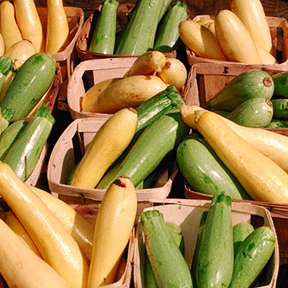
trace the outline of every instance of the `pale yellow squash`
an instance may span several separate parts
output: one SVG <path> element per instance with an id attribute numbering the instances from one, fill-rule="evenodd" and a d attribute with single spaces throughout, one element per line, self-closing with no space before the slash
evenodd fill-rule
<path id="1" fill-rule="evenodd" d="M 70 42 L 70 38 L 68 20 L 64 8 L 62 0 L 47 0 L 47 25 L 46 46 L 45 51 L 48 53 L 55 53 L 63 51 L 67 47 Z"/>
<path id="2" fill-rule="evenodd" d="M 100 206 L 99 212 L 97 216 L 95 227 L 92 256 L 90 266 L 88 280 L 88 288 L 94 288 L 100 286 L 111 284 L 114 282 L 121 259 L 130 237 L 133 230 L 137 209 L 137 197 L 135 187 L 129 178 L 122 176 L 115 180 L 108 188 L 104 196 Z"/>
<path id="3" fill-rule="evenodd" d="M 16 21 L 14 5 L 10 1 L 6 0 L 5 0 L 1 2 L 0 7 L 0 28 L 1 34 L 3 38 L 5 46 L 5 51 L 6 51 L 15 43 L 23 39 L 18 25 Z"/>
<path id="4" fill-rule="evenodd" d="M 3 56 L 5 52 L 5 46 L 4 39 L 0 31 L 0 56 Z"/>
<path id="5" fill-rule="evenodd" d="M 34 47 L 36 52 L 41 52 L 45 51 L 45 37 L 41 21 L 37 10 L 36 5 L 34 0 L 14 0 L 13 3 L 14 3 L 16 19 L 17 23 L 22 35 L 22 38 L 28 40 L 32 43 Z"/>
<path id="6" fill-rule="evenodd" d="M 83 288 L 87 286 L 88 265 L 88 261 L 83 255 L 77 243 L 73 238 L 63 227 L 47 206 L 25 183 L 20 180 L 12 169 L 7 163 L 0 162 L 0 195 L 15 214 L 18 219 L 32 239 L 44 260 L 55 269 L 64 280 L 67 281 L 71 288 Z"/>
<path id="7" fill-rule="evenodd" d="M 259 55 L 253 39 L 250 33 L 246 27 L 238 17 L 231 11 L 227 9 L 221 9 L 217 14 L 215 18 L 215 26 L 216 36 L 218 40 L 220 46 L 226 58 L 230 61 L 245 63 L 256 64 L 263 64 Z"/>
<path id="8" fill-rule="evenodd" d="M 9 288 L 10 287 L 35 288 L 49 288 L 53 287 L 62 288 L 71 288 L 68 284 L 50 265 L 37 255 L 28 247 L 23 242 L 9 227 L 4 221 L 0 219 L 0 255 L 1 253 L 0 262 L 0 272 L 6 281 Z"/>

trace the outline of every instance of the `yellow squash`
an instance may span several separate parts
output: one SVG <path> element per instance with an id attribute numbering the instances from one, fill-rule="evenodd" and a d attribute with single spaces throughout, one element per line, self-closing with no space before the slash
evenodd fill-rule
<path id="1" fill-rule="evenodd" d="M 138 121 L 138 118 L 136 110 L 132 108 L 123 108 L 111 116 L 100 128 L 95 135 L 87 150 L 77 166 L 72 178 L 71 185 L 73 186 L 94 189 L 108 169 L 124 151 L 128 146 L 135 134 Z"/>
<path id="2" fill-rule="evenodd" d="M 46 46 L 45 51 L 48 53 L 55 53 L 63 51 L 68 45 L 70 41 L 69 27 L 67 17 L 64 9 L 62 0 L 47 0 L 47 25 Z"/>
<path id="3" fill-rule="evenodd" d="M 5 46 L 5 51 L 6 51 L 15 43 L 23 39 L 21 33 L 21 32 L 16 21 L 14 5 L 9 0 L 5 0 L 1 2 L 0 7 L 0 27 L 1 35 L 2 35 Z"/>
<path id="4" fill-rule="evenodd" d="M 272 51 L 272 39 L 268 22 L 265 13 L 264 9 L 260 0 L 229 0 L 231 11 L 235 13 L 243 23 L 251 34 L 254 41 L 263 47 L 267 51 L 271 53 Z"/>
<path id="5" fill-rule="evenodd" d="M 3 56 L 5 52 L 5 46 L 4 39 L 0 31 L 0 56 Z M 1 14 L 0 16 L 1 18 Z M 1 27 L 1 23 L 0 25 Z M 0 30 L 1 32 L 1 28 Z"/>
<path id="6" fill-rule="evenodd" d="M 223 53 L 215 36 L 210 30 L 196 21 L 189 19 L 184 21 L 180 22 L 179 27 L 179 34 L 181 39 L 183 43 L 199 57 L 202 57 L 210 59 L 226 61 L 227 60 Z"/>
<path id="7" fill-rule="evenodd" d="M 85 93 L 81 102 L 81 108 L 82 110 L 86 110 L 87 107 L 92 104 L 101 93 L 111 85 L 122 78 L 118 77 L 120 78 L 110 78 L 99 82 L 94 85 L 88 89 L 86 93 Z"/>
<path id="8" fill-rule="evenodd" d="M 92 249 L 94 228 L 82 215 L 78 213 L 70 206 L 66 203 L 60 199 L 55 197 L 49 193 L 39 188 L 33 186 L 29 186 L 32 191 L 42 199 L 48 207 L 50 211 L 54 214 L 63 227 L 67 230 L 76 241 L 81 249 L 83 253 L 87 258 L 90 262 L 91 257 Z"/>
<path id="9" fill-rule="evenodd" d="M 37 10 L 36 5 L 34 0 L 13 0 L 14 5 L 15 9 L 16 20 L 22 35 L 22 38 L 28 40 L 32 43 L 34 47 L 36 52 L 41 52 L 45 51 L 45 37 L 41 21 Z"/>
<path id="10" fill-rule="evenodd" d="M 93 288 L 114 283 L 121 258 L 128 243 L 134 226 L 137 209 L 137 199 L 135 187 L 129 178 L 123 176 L 115 180 L 108 188 L 103 198 L 96 221 L 95 227 L 93 247 L 88 279 L 88 288 Z"/>
<path id="11" fill-rule="evenodd" d="M 68 283 L 73 288 L 86 288 L 88 271 L 88 261 L 83 255 L 77 243 L 73 238 L 62 226 L 46 205 L 25 183 L 20 180 L 12 169 L 8 164 L 2 162 L 0 165 L 0 195 L 15 214 L 18 219 L 32 239 L 44 260 L 56 270 Z"/>
<path id="12" fill-rule="evenodd" d="M 37 255 L 28 247 L 23 242 L 9 227 L 4 221 L 0 219 L 0 261 L 0 272 L 7 283 L 8 287 L 37 288 L 49 288 L 53 287 L 62 288 L 71 288 L 68 284 L 50 265 Z"/>
<path id="13" fill-rule="evenodd" d="M 128 77 L 124 77 L 112 85 L 111 85 L 100 94 L 90 106 L 86 107 L 83 111 L 95 113 L 106 113 L 111 114 L 121 109 L 129 107 L 135 107 L 139 105 L 152 97 L 158 93 L 166 89 L 167 85 L 160 77 L 153 75 L 133 75 Z"/>
<path id="14" fill-rule="evenodd" d="M 223 121 L 248 143 L 252 147 L 257 149 L 266 156 L 268 157 L 284 170 L 288 174 L 288 136 L 284 135 L 270 131 L 266 129 L 259 128 L 255 128 L 242 126 L 224 117 L 220 116 Z M 180 109 L 183 121 L 189 126 L 195 129 L 196 127 L 194 121 L 194 111 L 199 110 L 205 110 L 199 106 L 193 105 L 189 106 L 185 104 L 180 104 Z"/>
<path id="15" fill-rule="evenodd" d="M 288 174 L 274 162 L 248 143 L 224 122 L 218 114 L 209 111 L 197 110 L 195 113 L 195 122 L 196 128 L 206 140 L 224 164 L 238 180 L 241 185 L 253 200 L 282 204 L 288 204 Z"/>
<path id="16" fill-rule="evenodd" d="M 37 255 L 42 258 L 38 250 L 33 241 L 23 226 L 19 221 L 11 209 L 6 213 L 5 218 L 5 222 L 15 234 L 17 234 L 28 247 Z"/>
<path id="17" fill-rule="evenodd" d="M 173 85 L 179 90 L 181 90 L 185 84 L 187 79 L 187 71 L 185 66 L 182 61 L 176 58 L 171 58 L 166 60 L 166 64 L 159 73 L 158 71 L 156 75 L 160 77 L 163 81 L 165 83 L 168 85 Z"/>
<path id="18" fill-rule="evenodd" d="M 156 72 L 160 72 L 163 68 L 165 66 L 166 60 L 165 54 L 159 51 L 149 51 L 137 57 L 135 61 L 126 73 L 125 73 L 123 77 L 126 77 L 134 75 L 151 75 L 155 73 Z"/>
<path id="19" fill-rule="evenodd" d="M 253 39 L 250 33 L 246 27 L 238 17 L 231 11 L 227 9 L 221 9 L 217 14 L 215 18 L 215 26 L 216 36 L 218 40 L 220 46 L 224 54 L 229 61 L 239 62 L 243 63 L 260 64 L 262 63 L 261 59 L 259 55 Z"/>

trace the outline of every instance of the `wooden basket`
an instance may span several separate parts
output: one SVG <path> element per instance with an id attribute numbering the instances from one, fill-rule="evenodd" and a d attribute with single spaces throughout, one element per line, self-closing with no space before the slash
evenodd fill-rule
<path id="1" fill-rule="evenodd" d="M 96 133 L 102 125 L 106 122 L 108 118 L 83 118 L 74 120 L 64 131 L 54 146 L 48 162 L 47 172 L 47 176 L 49 188 L 52 194 L 68 203 L 86 203 L 90 202 L 97 203 L 101 202 L 106 191 L 103 189 L 90 189 L 75 187 L 65 184 L 76 163 L 80 160 L 84 152 Z M 160 199 L 165 199 L 169 194 L 172 186 L 173 180 L 177 173 L 177 170 L 172 162 L 171 167 L 169 167 L 170 165 L 163 167 L 163 171 L 159 169 L 159 177 L 153 188 L 137 190 L 137 201 L 145 206 L 151 198 Z"/>
<path id="2" fill-rule="evenodd" d="M 93 34 L 97 20 L 99 16 L 102 5 L 99 5 L 98 9 L 93 12 L 85 22 L 82 28 L 78 38 L 76 42 L 76 47 L 78 56 L 82 61 L 92 59 L 109 58 L 118 57 L 122 58 L 131 57 L 138 57 L 136 56 L 123 55 L 111 54 L 104 54 L 92 52 L 88 50 Z M 117 15 L 117 32 L 123 29 L 127 25 L 131 18 L 133 13 L 133 9 L 136 5 L 133 3 L 120 3 L 118 8 Z M 177 58 L 177 51 L 175 50 L 169 53 L 163 53 L 168 57 Z"/>
<path id="3" fill-rule="evenodd" d="M 111 116 L 111 114 L 101 113 L 97 113 L 85 112 L 81 111 L 81 102 L 85 93 L 89 88 L 98 83 L 104 80 L 113 78 L 122 77 L 129 69 L 132 65 L 136 59 L 135 57 L 127 57 L 123 58 L 113 58 L 93 59 L 84 61 L 77 65 L 72 75 L 68 84 L 67 91 L 67 102 L 72 119 L 84 118 L 91 117 L 102 117 L 106 118 Z"/>
<path id="4" fill-rule="evenodd" d="M 153 207 L 144 208 L 144 211 L 151 210 L 159 210 L 163 215 L 165 221 L 171 221 L 181 226 L 184 239 L 184 256 L 189 267 L 191 267 L 198 231 L 200 218 L 202 214 L 202 212 L 209 209 L 211 201 L 203 200 L 188 200 L 166 199 L 161 202 L 160 200 L 153 201 Z M 232 202 L 232 224 L 234 225 L 241 222 L 247 222 L 252 224 L 255 228 L 261 226 L 266 225 L 270 227 L 277 236 L 273 221 L 270 212 L 263 207 L 258 206 L 245 203 L 240 203 Z M 134 243 L 134 263 L 133 276 L 135 288 L 140 288 L 145 287 L 142 277 L 144 265 L 143 252 L 145 248 L 143 241 L 143 230 L 140 219 L 139 219 L 136 231 L 136 235 Z M 265 278 L 258 287 L 275 288 L 279 269 L 279 250 L 277 237 L 276 237 L 275 248 L 273 255 L 267 267 Z"/>
<path id="5" fill-rule="evenodd" d="M 126 259 L 126 266 L 122 276 L 121 277 L 118 281 L 113 283 L 114 284 L 105 285 L 105 287 L 110 288 L 129 288 L 132 280 L 132 272 L 134 252 L 133 244 L 133 240 L 135 237 L 135 230 L 134 228 L 130 236 L 129 241 L 126 248 L 124 252 L 124 255 Z M 90 204 L 85 205 L 75 204 L 73 204 L 69 205 L 76 211 L 80 214 L 90 223 L 91 223 L 94 227 L 97 216 L 100 205 Z M 0 288 L 9 288 L 6 283 L 0 273 Z M 1 211 L 1 205 L 0 207 L 0 213 Z"/>
<path id="6" fill-rule="evenodd" d="M 258 65 L 252 64 L 243 63 L 228 61 L 222 61 L 205 58 L 196 56 L 195 53 L 186 47 L 187 61 L 191 66 L 198 63 L 212 63 L 223 62 L 224 65 L 229 65 L 232 63 L 244 67 L 250 66 L 251 65 L 255 67 L 260 67 L 280 69 L 287 69 L 288 62 L 288 45 L 287 41 L 288 31 L 288 23 L 285 18 L 277 17 L 266 17 L 269 25 L 271 34 L 274 51 L 273 55 L 277 60 L 279 64 L 256 64 Z M 205 17 L 214 18 L 214 15 L 198 15 L 192 19 L 194 20 L 198 20 Z"/>
<path id="7" fill-rule="evenodd" d="M 65 80 L 67 74 L 68 79 L 69 79 L 75 67 L 78 63 L 76 50 L 75 45 L 77 39 L 84 22 L 84 13 L 83 9 L 74 7 L 64 7 L 65 12 L 67 16 L 69 27 L 70 34 L 70 39 L 72 39 L 67 47 L 63 51 L 56 53 L 51 54 L 60 65 L 62 73 L 62 80 Z M 38 14 L 40 18 L 45 35 L 47 30 L 47 7 L 39 6 L 37 8 Z"/>

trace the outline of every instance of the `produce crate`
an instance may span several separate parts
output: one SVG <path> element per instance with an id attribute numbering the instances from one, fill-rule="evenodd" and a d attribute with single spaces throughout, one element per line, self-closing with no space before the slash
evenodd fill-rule
<path id="1" fill-rule="evenodd" d="M 112 115 L 111 114 L 101 113 L 97 113 L 85 112 L 81 111 L 81 102 L 86 91 L 94 85 L 104 80 L 113 78 L 122 77 L 128 70 L 132 65 L 136 59 L 135 57 L 127 57 L 123 58 L 110 58 L 96 59 L 86 60 L 77 65 L 74 71 L 71 76 L 67 89 L 67 102 L 71 116 L 74 119 L 92 117 L 102 117 L 106 118 Z"/>
<path id="2" fill-rule="evenodd" d="M 109 58 L 118 57 L 122 58 L 131 57 L 138 57 L 136 56 L 123 55 L 111 54 L 105 54 L 92 52 L 88 50 L 93 34 L 97 20 L 99 16 L 102 5 L 99 6 L 88 18 L 85 22 L 77 39 L 76 44 L 77 54 L 81 61 L 92 59 Z M 123 29 L 129 22 L 132 16 L 135 5 L 134 3 L 120 3 L 118 8 L 117 15 L 117 32 Z M 165 53 L 166 56 L 176 58 L 177 56 L 177 49 L 169 53 Z"/>
<path id="3" fill-rule="evenodd" d="M 272 40 L 274 50 L 273 55 L 277 59 L 278 63 L 276 64 L 258 64 L 253 66 L 268 68 L 282 69 L 287 70 L 288 60 L 288 45 L 287 41 L 288 29 L 288 23 L 285 18 L 277 17 L 272 17 L 268 16 L 267 19 L 270 29 Z M 229 65 L 232 63 L 236 65 L 242 67 L 247 67 L 251 64 L 228 61 L 222 61 L 205 58 L 196 56 L 195 53 L 186 47 L 187 61 L 191 66 L 198 63 L 212 63 L 223 62 L 224 65 Z M 198 20 L 204 17 L 208 17 L 213 19 L 216 17 L 213 15 L 198 15 L 192 19 L 194 20 Z"/>
<path id="4" fill-rule="evenodd" d="M 154 206 L 152 207 L 145 208 L 144 211 L 151 210 L 159 210 L 163 215 L 165 221 L 171 221 L 181 226 L 184 239 L 184 256 L 189 267 L 191 267 L 198 231 L 199 222 L 202 212 L 209 209 L 211 201 L 205 200 L 189 200 L 167 199 L 162 201 L 152 200 Z M 266 208 L 246 203 L 240 203 L 232 202 L 232 221 L 233 225 L 242 222 L 247 222 L 252 224 L 255 228 L 260 226 L 267 225 L 273 230 L 276 236 L 277 235 L 270 212 Z M 143 228 L 139 219 L 136 231 L 136 235 L 134 243 L 134 263 L 133 276 L 135 288 L 140 288 L 145 287 L 142 276 L 143 274 L 144 261 L 143 257 L 144 253 L 143 232 Z M 276 240 L 274 253 L 266 268 L 263 278 L 256 287 L 275 288 L 279 269 L 279 255 L 278 240 Z"/>
<path id="5" fill-rule="evenodd" d="M 73 203 L 86 204 L 90 202 L 95 203 L 100 203 L 102 200 L 106 190 L 102 189 L 90 189 L 75 187 L 65 184 L 71 172 L 75 165 L 81 158 L 84 153 L 83 153 L 99 129 L 109 118 L 88 118 L 76 119 L 67 127 L 58 140 L 52 150 L 48 163 L 47 172 L 47 176 L 49 188 L 52 194 L 66 202 L 73 204 Z M 147 204 L 151 198 L 162 199 L 168 197 L 172 186 L 173 180 L 177 173 L 174 163 L 168 163 L 167 165 L 163 165 L 159 170 L 159 176 L 152 188 L 137 190 L 137 199 L 139 203 L 139 209 Z"/>
<path id="6" fill-rule="evenodd" d="M 84 13 L 83 9 L 74 7 L 66 7 L 65 5 L 64 9 L 67 16 L 69 26 L 70 36 L 71 41 L 67 47 L 63 51 L 56 53 L 51 54 L 60 65 L 62 73 L 62 80 L 64 81 L 67 76 L 69 79 L 75 67 L 78 63 L 77 54 L 75 44 L 77 39 L 79 35 L 84 22 Z M 37 10 L 46 36 L 47 26 L 47 7 L 39 6 Z"/>
<path id="7" fill-rule="evenodd" d="M 133 229 L 132 233 L 131 233 L 129 241 L 126 248 L 124 252 L 124 255 L 127 261 L 125 269 L 122 276 L 121 277 L 118 281 L 113 283 L 114 284 L 105 285 L 105 287 L 110 288 L 129 288 L 132 280 L 132 268 L 134 252 L 133 245 L 133 240 L 135 237 L 135 229 Z M 84 205 L 74 204 L 69 205 L 73 208 L 79 213 L 90 223 L 91 223 L 94 227 L 98 212 L 100 206 L 99 205 L 91 204 Z M 9 288 L 6 283 L 0 273 L 0 288 Z M 0 213 L 1 211 L 1 204 L 0 206 Z M 5 206 L 5 211 L 7 211 L 6 207 Z M 1 218 L 1 213 L 0 216 Z"/>
<path id="8" fill-rule="evenodd" d="M 223 62 L 214 63 L 210 63 L 198 63 L 192 66 L 189 72 L 187 83 L 188 84 L 184 87 L 183 96 L 188 105 L 197 105 L 203 108 L 207 109 L 207 103 L 214 95 L 235 77 L 243 72 L 257 67 L 253 65 L 244 66 L 231 63 L 232 64 L 227 65 Z M 210 199 L 213 196 L 195 191 L 184 181 L 185 198 L 200 199 Z M 278 68 L 268 67 L 262 68 L 271 75 L 285 71 L 282 67 L 277 66 Z M 263 128 L 283 135 L 288 136 L 288 128 Z M 252 201 L 253 203 L 268 207 L 287 207 L 287 205 L 274 204 L 258 201 Z M 250 202 L 249 200 L 239 200 Z"/>

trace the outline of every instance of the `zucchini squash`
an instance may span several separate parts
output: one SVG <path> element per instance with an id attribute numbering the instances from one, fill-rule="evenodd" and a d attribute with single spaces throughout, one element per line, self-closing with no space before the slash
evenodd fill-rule
<path id="1" fill-rule="evenodd" d="M 224 194 L 220 194 L 212 198 L 205 222 L 202 234 L 201 241 L 197 257 L 196 278 L 197 287 L 229 287 L 232 278 L 234 257 L 233 250 L 233 231 L 232 222 L 231 197 Z"/>
<path id="2" fill-rule="evenodd" d="M 263 70 L 259 69 L 249 69 L 239 74 L 233 79 L 210 99 L 207 104 L 209 109 L 216 110 L 224 110 L 232 112 L 235 108 L 248 99 L 261 97 L 270 100 L 274 93 L 274 83 L 272 78 L 270 74 Z"/>
<path id="3" fill-rule="evenodd" d="M 35 112 L 34 116 L 27 124 L 23 129 L 21 133 L 10 147 L 8 152 L 3 160 L 3 162 L 9 165 L 20 179 L 24 181 L 30 176 L 34 169 L 44 146 L 52 130 L 55 120 L 51 114 L 47 106 L 43 105 L 39 110 Z"/>
<path id="4" fill-rule="evenodd" d="M 233 226 L 233 238 L 234 254 L 234 258 L 236 254 L 238 249 L 241 244 L 246 238 L 251 233 L 254 231 L 254 228 L 252 224 L 247 222 L 241 222 Z"/>
<path id="5" fill-rule="evenodd" d="M 20 67 L 8 88 L 3 98 L 1 103 L 1 107 L 4 108 L 14 110 L 14 114 L 12 120 L 15 120 L 21 118 L 25 118 L 32 109 L 36 103 L 40 100 L 43 95 L 53 83 L 56 71 L 56 62 L 52 56 L 46 53 L 35 53 L 26 60 Z"/>
<path id="6" fill-rule="evenodd" d="M 286 204 L 288 203 L 288 175 L 283 169 L 270 159 L 248 143 L 224 122 L 219 115 L 209 111 L 197 110 L 195 113 L 195 120 L 196 128 L 208 142 L 219 157 L 226 166 L 234 175 L 245 190 L 253 200 L 273 203 Z"/>
<path id="7" fill-rule="evenodd" d="M 184 257 L 172 236 L 166 223 L 163 218 L 163 215 L 157 210 L 152 210 L 150 211 L 145 211 L 141 213 L 141 223 L 143 227 L 144 243 L 146 251 L 152 270 L 158 288 L 171 287 L 193 287 L 192 277 L 188 266 Z"/>
<path id="8" fill-rule="evenodd" d="M 235 256 L 233 272 L 232 280 L 229 287 L 232 288 L 244 288 L 249 287 L 255 281 L 257 277 L 268 262 L 272 255 L 275 248 L 275 241 L 276 243 L 275 235 L 271 228 L 266 226 L 260 226 L 248 235 L 239 247 Z"/>

